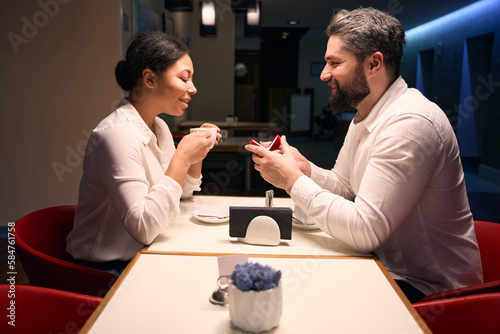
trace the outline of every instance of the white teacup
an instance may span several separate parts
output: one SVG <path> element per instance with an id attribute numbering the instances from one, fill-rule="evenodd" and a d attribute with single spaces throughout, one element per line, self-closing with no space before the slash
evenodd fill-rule
<path id="1" fill-rule="evenodd" d="M 192 128 L 190 129 L 190 133 L 199 132 L 209 132 L 210 134 L 210 138 L 211 144 L 210 148 L 211 150 L 214 146 L 216 141 L 217 133 L 217 128 L 215 127 L 204 127 L 200 128 Z"/>

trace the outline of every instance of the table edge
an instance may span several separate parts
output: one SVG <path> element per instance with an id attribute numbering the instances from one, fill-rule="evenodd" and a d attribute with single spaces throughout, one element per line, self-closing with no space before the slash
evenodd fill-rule
<path id="1" fill-rule="evenodd" d="M 118 278 L 111 288 L 106 294 L 101 302 L 98 306 L 90 316 L 85 323 L 78 333 L 81 334 L 87 333 L 92 327 L 102 312 L 114 295 L 128 275 L 134 265 L 142 254 L 143 253 L 138 252 L 134 256 L 130 262 L 122 273 Z"/>
<path id="2" fill-rule="evenodd" d="M 412 304 L 408 299 L 385 267 L 379 257 L 373 252 L 373 258 L 381 271 L 397 294 L 411 315 L 422 331 L 426 334 L 432 334 L 432 332 L 418 312 L 415 309 Z"/>
<path id="3" fill-rule="evenodd" d="M 371 255 L 369 254 L 361 256 L 351 255 L 314 255 L 292 254 L 271 254 L 249 253 L 236 253 L 228 252 L 230 253 L 216 252 L 197 252 L 175 251 L 166 251 L 152 250 L 144 249 L 140 251 L 141 254 L 154 255 L 170 255 L 193 256 L 214 256 L 218 257 L 223 256 L 239 255 L 244 254 L 250 257 L 273 258 L 283 258 L 324 259 L 376 259 Z"/>

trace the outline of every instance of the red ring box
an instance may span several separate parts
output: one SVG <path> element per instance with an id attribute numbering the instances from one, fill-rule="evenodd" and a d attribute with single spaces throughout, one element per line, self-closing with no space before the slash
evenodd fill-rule
<path id="1" fill-rule="evenodd" d="M 281 137 L 278 135 L 276 135 L 272 142 L 271 142 L 269 146 L 267 146 L 267 147 L 258 142 L 253 139 L 251 140 L 250 144 L 264 148 L 271 151 L 277 150 L 280 146 Z"/>

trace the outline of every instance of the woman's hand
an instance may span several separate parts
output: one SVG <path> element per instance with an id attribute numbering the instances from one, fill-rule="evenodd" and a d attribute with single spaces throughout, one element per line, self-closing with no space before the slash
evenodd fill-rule
<path id="1" fill-rule="evenodd" d="M 179 157 L 187 162 L 188 166 L 187 174 L 195 178 L 200 177 L 202 166 L 202 161 L 206 156 L 210 149 L 211 144 L 210 137 L 210 133 L 206 132 L 194 132 L 185 136 L 177 146 L 176 159 Z M 205 123 L 200 126 L 202 128 L 217 128 L 216 140 L 215 144 L 218 144 L 221 137 L 220 130 L 218 127 L 210 123 Z"/>
<path id="2" fill-rule="evenodd" d="M 219 129 L 216 125 L 209 123 L 205 123 L 200 126 L 202 128 L 210 128 L 214 127 L 217 128 L 217 133 L 215 145 L 217 145 L 222 136 L 221 137 L 220 131 L 221 133 L 220 128 Z"/>
<path id="3" fill-rule="evenodd" d="M 179 143 L 165 174 L 178 182 L 181 187 L 183 186 L 185 178 L 187 174 L 195 178 L 199 177 L 201 173 L 201 169 L 202 161 L 206 156 L 210 150 L 211 142 L 209 132 L 194 132 L 183 137 Z"/>
<path id="4" fill-rule="evenodd" d="M 168 168 L 165 174 L 176 180 L 182 187 L 186 174 L 188 174 L 196 179 L 200 176 L 202 167 L 202 161 L 206 156 L 210 150 L 211 142 L 209 132 L 193 132 L 183 137 L 177 146 L 176 152 L 173 156 Z M 217 126 L 209 123 L 204 123 L 201 127 L 207 128 L 212 127 L 218 128 L 217 129 L 216 145 L 218 143 L 221 137 L 220 130 Z"/>
<path id="5" fill-rule="evenodd" d="M 210 140 L 210 132 L 193 132 L 183 137 L 177 146 L 176 155 L 185 160 L 188 165 L 192 165 L 204 159 L 210 150 L 211 141 Z"/>

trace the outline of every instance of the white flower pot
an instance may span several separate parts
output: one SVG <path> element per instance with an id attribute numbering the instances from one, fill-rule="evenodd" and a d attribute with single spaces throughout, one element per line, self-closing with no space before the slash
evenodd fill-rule
<path id="1" fill-rule="evenodd" d="M 279 285 L 272 289 L 261 291 L 242 291 L 231 283 L 228 288 L 229 309 L 231 321 L 234 326 L 246 332 L 250 332 L 255 333 L 268 331 L 278 325 L 282 314 L 282 287 L 280 280 Z"/>

